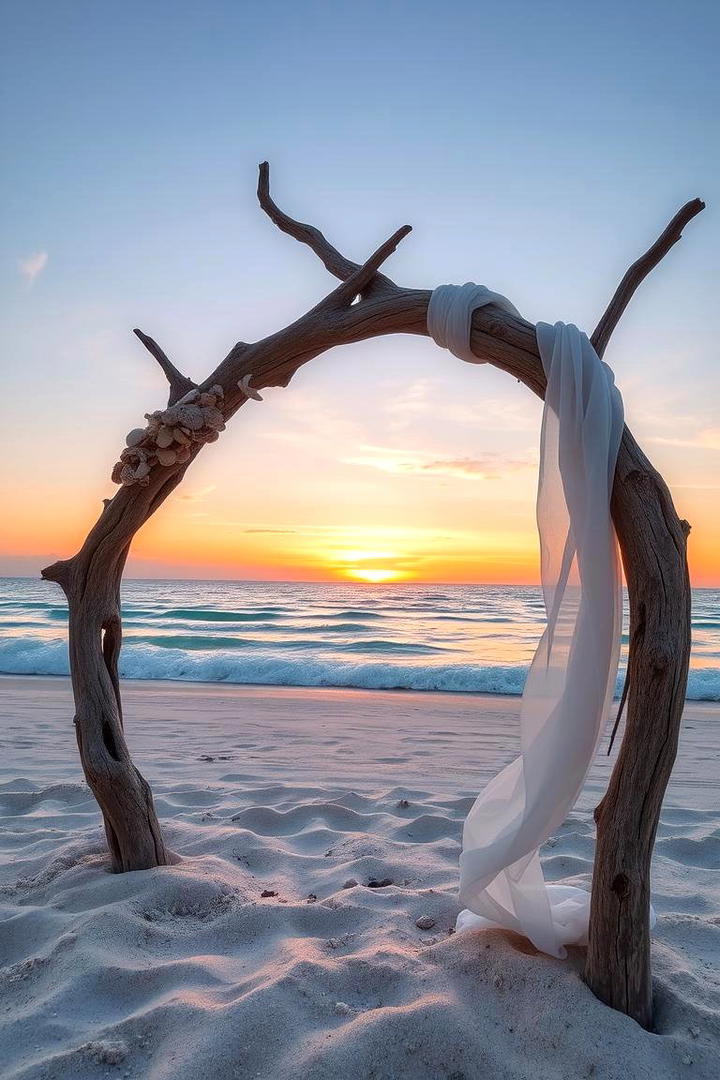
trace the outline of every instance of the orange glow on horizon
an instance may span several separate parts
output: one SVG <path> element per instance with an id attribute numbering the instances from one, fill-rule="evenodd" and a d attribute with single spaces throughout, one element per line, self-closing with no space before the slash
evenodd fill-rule
<path id="1" fill-rule="evenodd" d="M 137 534 L 127 568 L 127 576 L 382 583 L 441 583 L 536 584 L 540 581 L 537 537 L 531 517 L 514 521 L 475 520 L 472 527 L 421 527 L 317 521 L 300 524 L 277 517 L 258 523 L 194 497 L 172 501 Z M 6 520 L 0 551 L 6 567 L 0 573 L 34 576 L 43 565 L 77 552 L 98 512 L 97 498 L 55 490 L 38 500 L 17 500 L 15 514 Z M 693 523 L 688 545 L 692 584 L 697 587 L 717 587 L 720 582 L 720 562 L 715 538 L 720 528 L 716 506 L 708 499 L 687 498 L 682 510 Z"/>

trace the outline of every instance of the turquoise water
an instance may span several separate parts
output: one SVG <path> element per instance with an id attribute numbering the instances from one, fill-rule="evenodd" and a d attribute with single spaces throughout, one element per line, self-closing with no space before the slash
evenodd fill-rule
<path id="1" fill-rule="evenodd" d="M 545 621 L 540 589 L 526 586 L 229 582 L 227 581 L 127 581 L 123 588 L 124 642 L 120 664 L 123 677 L 280 685 L 316 685 L 519 694 Z M 0 579 L 0 674 L 67 674 L 66 606 L 60 589 L 39 579 Z M 720 700 L 720 590 L 693 591 L 693 651 L 688 697 L 697 700 Z"/>

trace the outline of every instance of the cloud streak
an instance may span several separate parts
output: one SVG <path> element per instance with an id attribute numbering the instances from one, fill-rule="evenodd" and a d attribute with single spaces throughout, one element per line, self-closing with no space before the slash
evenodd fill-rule
<path id="1" fill-rule="evenodd" d="M 696 435 L 684 438 L 657 436 L 647 436 L 648 441 L 663 445 L 708 450 L 720 450 L 720 428 L 707 428 L 700 431 Z"/>
<path id="2" fill-rule="evenodd" d="M 40 251 L 30 255 L 23 259 L 19 260 L 18 267 L 20 273 L 31 286 L 37 278 L 42 272 L 46 266 L 48 261 L 48 253 L 44 251 Z"/>
<path id="3" fill-rule="evenodd" d="M 420 452 L 369 446 L 363 449 L 367 452 L 361 456 L 345 459 L 346 463 L 375 469 L 392 474 L 436 475 L 468 480 L 497 480 L 508 474 L 535 467 L 536 461 L 528 456 L 521 458 L 509 459 L 499 454 L 487 453 L 477 457 L 443 458 L 432 458 Z"/>
<path id="4" fill-rule="evenodd" d="M 198 502 L 202 500 L 216 489 L 216 485 L 214 483 L 203 488 L 190 492 L 183 493 L 179 495 L 180 499 L 187 502 Z"/>
<path id="5" fill-rule="evenodd" d="M 243 530 L 244 534 L 265 534 L 288 535 L 295 534 L 297 530 L 294 529 L 278 528 L 250 527 Z"/>

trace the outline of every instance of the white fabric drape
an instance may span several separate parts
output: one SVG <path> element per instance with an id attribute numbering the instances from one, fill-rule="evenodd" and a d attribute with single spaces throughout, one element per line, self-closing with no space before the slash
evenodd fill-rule
<path id="1" fill-rule="evenodd" d="M 470 349 L 470 324 L 473 311 L 480 307 L 493 304 L 519 317 L 520 313 L 507 298 L 486 288 L 469 281 L 462 286 L 445 285 L 439 286 L 432 292 L 428 308 L 427 317 L 428 332 L 437 344 L 447 349 L 460 359 L 476 364 L 483 363 Z"/>
<path id="2" fill-rule="evenodd" d="M 458 917 L 458 930 L 481 926 L 502 926 L 525 934 L 540 950 L 555 956 L 565 956 L 565 944 L 586 942 L 590 895 L 585 889 L 545 882 L 537 849 L 563 822 L 579 794 L 604 727 L 615 685 L 619 655 L 622 613 L 621 581 L 616 538 L 610 515 L 610 497 L 623 423 L 623 405 L 611 371 L 598 357 L 586 335 L 570 324 L 537 325 L 537 340 L 548 383 L 542 425 L 537 513 L 541 553 L 541 570 L 547 625 L 533 660 L 522 699 L 520 729 L 521 755 L 494 777 L 476 799 L 464 825 L 459 898 L 466 908 Z M 469 346 L 472 309 L 498 300 L 488 290 L 472 293 L 466 284 L 451 295 L 441 286 L 427 328 L 441 328 L 437 340 L 459 355 Z M 461 302 L 465 305 L 464 347 L 460 340 Z"/>

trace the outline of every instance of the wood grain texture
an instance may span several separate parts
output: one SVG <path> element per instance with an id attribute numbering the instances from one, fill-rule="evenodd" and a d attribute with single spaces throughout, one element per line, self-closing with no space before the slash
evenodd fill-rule
<path id="1" fill-rule="evenodd" d="M 652 1021 L 649 924 L 649 867 L 661 803 L 676 754 L 688 669 L 690 637 L 690 593 L 686 557 L 687 526 L 678 519 L 666 486 L 625 427 L 618 458 L 611 507 L 627 577 L 631 618 L 628 712 L 623 742 L 607 793 L 597 811 L 598 833 L 586 978 L 596 995 L 649 1028 Z M 152 470 L 149 487 L 123 487 L 106 505 L 79 553 L 46 569 L 42 575 L 63 585 L 70 608 L 70 656 L 79 748 L 86 777 L 102 808 L 114 869 L 125 870 L 163 864 L 173 859 L 162 839 L 149 788 L 133 764 L 124 738 L 117 669 L 121 635 L 119 585 L 132 537 L 182 479 L 190 463 Z M 402 289 L 378 270 L 410 229 L 401 227 L 362 265 L 347 260 L 314 228 L 288 218 L 270 198 L 268 166 L 261 167 L 258 194 L 261 206 L 282 230 L 307 245 L 342 283 L 297 322 L 256 343 L 238 342 L 199 388 L 203 391 L 218 383 L 224 389 L 224 415 L 228 420 L 247 400 L 237 381 L 250 374 L 253 387 L 286 386 L 300 366 L 334 346 L 396 333 L 425 335 L 430 290 Z M 470 347 L 479 358 L 509 373 L 542 398 L 546 384 L 533 324 L 489 306 L 474 312 Z M 601 352 L 637 286 L 678 238 L 683 224 L 703 208 L 698 199 L 682 208 L 653 247 L 627 273 L 592 338 Z M 151 339 L 141 336 L 170 381 L 172 401 L 185 380 Z"/>

